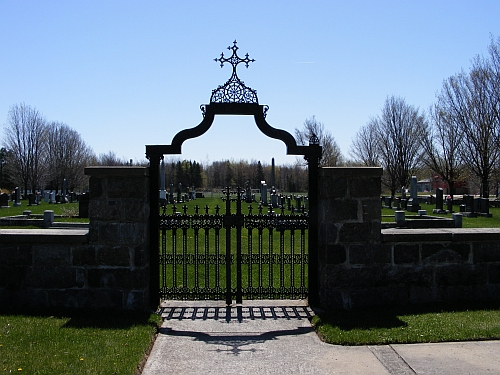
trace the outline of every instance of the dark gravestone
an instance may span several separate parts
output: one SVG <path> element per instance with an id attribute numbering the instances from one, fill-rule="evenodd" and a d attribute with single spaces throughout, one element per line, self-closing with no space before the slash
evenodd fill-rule
<path id="1" fill-rule="evenodd" d="M 0 207 L 8 208 L 9 206 L 8 201 L 9 203 L 9 195 L 4 193 L 2 194 L 0 194 Z"/>
<path id="2" fill-rule="evenodd" d="M 30 193 L 30 194 L 26 195 L 28 196 L 28 205 L 31 206 L 36 205 L 36 198 L 35 194 Z"/>
<path id="3" fill-rule="evenodd" d="M 474 197 L 470 195 L 464 195 L 463 198 L 466 209 L 466 212 L 469 212 L 474 213 Z"/>
<path id="4" fill-rule="evenodd" d="M 441 210 L 443 210 L 443 190 L 442 188 L 438 188 L 436 191 L 436 209 Z"/>
<path id="5" fill-rule="evenodd" d="M 89 194 L 87 193 L 80 195 L 79 204 L 79 217 L 82 218 L 89 218 Z"/>

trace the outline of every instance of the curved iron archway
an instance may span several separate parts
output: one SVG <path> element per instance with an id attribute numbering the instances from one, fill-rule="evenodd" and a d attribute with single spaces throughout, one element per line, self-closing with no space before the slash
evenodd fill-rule
<path id="1" fill-rule="evenodd" d="M 253 115 L 256 124 L 260 131 L 268 137 L 280 140 L 286 144 L 287 155 L 303 155 L 308 164 L 309 200 L 309 216 L 310 220 L 308 240 L 309 256 L 309 286 L 308 303 L 313 306 L 319 304 L 319 289 L 317 249 L 318 239 L 318 168 L 322 153 L 322 148 L 319 144 L 317 137 L 313 135 L 309 141 L 309 145 L 298 145 L 294 137 L 285 130 L 274 128 L 265 120 L 268 109 L 268 105 L 259 105 L 256 91 L 246 86 L 238 77 L 236 73 L 237 64 L 244 63 L 248 68 L 248 63 L 256 61 L 246 55 L 244 59 L 237 56 L 236 40 L 232 46 L 227 49 L 232 51 L 232 56 L 225 58 L 223 52 L 220 58 L 214 59 L 223 67 L 224 63 L 231 63 L 233 70 L 230 79 L 223 85 L 212 91 L 210 103 L 200 107 L 204 118 L 199 125 L 192 128 L 182 130 L 175 135 L 170 145 L 146 145 L 146 155 L 150 162 L 150 303 L 153 308 L 158 307 L 159 285 L 159 224 L 159 165 L 164 155 L 181 154 L 182 145 L 186 140 L 198 137 L 207 132 L 212 125 L 216 115 Z"/>

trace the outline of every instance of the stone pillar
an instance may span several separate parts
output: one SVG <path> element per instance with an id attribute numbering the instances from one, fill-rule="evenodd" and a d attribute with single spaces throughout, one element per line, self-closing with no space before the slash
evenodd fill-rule
<path id="1" fill-rule="evenodd" d="M 365 167 L 353 168 L 335 168 L 320 168 L 319 177 L 318 228 L 319 232 L 318 249 L 318 259 L 320 305 L 324 309 L 337 308 L 350 308 L 352 295 L 356 288 L 356 283 L 362 283 L 366 281 L 361 279 L 371 276 L 377 270 L 369 271 L 362 268 L 366 265 L 388 264 L 391 260 L 390 253 L 380 244 L 381 232 L 381 210 L 380 201 L 382 168 L 373 168 Z M 362 275 L 358 270 L 362 270 L 367 275 Z"/>
<path id="2" fill-rule="evenodd" d="M 109 305 L 117 304 L 116 308 L 138 310 L 147 310 L 149 306 L 149 281 L 150 277 L 149 240 L 149 169 L 145 167 L 91 167 L 85 168 L 85 174 L 89 176 L 89 218 L 90 222 L 89 237 L 89 246 L 93 248 L 98 267 L 88 269 L 88 287 L 98 292 L 101 297 L 110 300 Z"/>

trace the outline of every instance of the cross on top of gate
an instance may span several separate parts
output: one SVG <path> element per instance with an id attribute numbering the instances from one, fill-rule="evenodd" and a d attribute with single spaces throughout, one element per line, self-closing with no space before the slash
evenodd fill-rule
<path id="1" fill-rule="evenodd" d="M 246 86 L 243 81 L 241 81 L 237 75 L 236 70 L 238 64 L 243 63 L 248 68 L 250 62 L 254 62 L 254 59 L 250 59 L 248 53 L 246 54 L 244 59 L 240 58 L 237 54 L 238 49 L 236 40 L 235 40 L 232 47 L 227 47 L 228 50 L 232 50 L 232 55 L 228 58 L 224 57 L 224 53 L 221 53 L 220 58 L 216 58 L 213 60 L 220 63 L 221 69 L 226 62 L 232 64 L 232 74 L 229 80 L 223 85 L 212 91 L 212 95 L 210 101 L 212 103 L 253 103 L 258 104 L 258 100 L 256 91 Z"/>

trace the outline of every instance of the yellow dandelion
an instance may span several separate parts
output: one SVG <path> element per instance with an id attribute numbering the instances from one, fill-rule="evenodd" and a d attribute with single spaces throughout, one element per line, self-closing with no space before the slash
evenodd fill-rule
<path id="1" fill-rule="evenodd" d="M 85 359 L 82 357 L 81 356 L 80 361 L 83 361 Z"/>
<path id="2" fill-rule="evenodd" d="M 22 371 L 22 368 L 18 368 L 18 371 Z"/>

